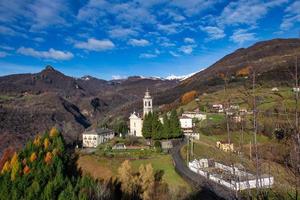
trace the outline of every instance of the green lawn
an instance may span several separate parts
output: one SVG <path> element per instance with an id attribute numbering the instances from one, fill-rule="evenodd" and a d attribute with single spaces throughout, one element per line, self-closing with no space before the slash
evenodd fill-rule
<path id="1" fill-rule="evenodd" d="M 174 168 L 172 159 L 170 155 L 162 153 L 158 153 L 152 150 L 148 150 L 124 150 L 120 151 L 116 150 L 109 154 L 102 154 L 98 152 L 92 155 L 82 155 L 80 156 L 78 164 L 82 169 L 85 173 L 89 173 L 96 178 L 105 179 L 117 175 L 118 169 L 122 163 L 127 159 L 132 163 L 133 170 L 138 171 L 140 165 L 143 164 L 145 165 L 150 163 L 154 169 L 154 171 L 158 171 L 163 170 L 163 181 L 168 183 L 170 189 L 175 191 L 182 187 L 186 187 L 186 190 L 191 191 L 191 188 L 188 183 L 177 174 Z M 143 157 L 139 158 L 142 153 Z"/>

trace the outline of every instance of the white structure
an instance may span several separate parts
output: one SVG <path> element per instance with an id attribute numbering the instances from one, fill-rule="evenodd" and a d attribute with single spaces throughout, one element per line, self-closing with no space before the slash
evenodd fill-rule
<path id="1" fill-rule="evenodd" d="M 276 87 L 275 87 L 270 90 L 273 92 L 278 92 L 280 90 Z"/>
<path id="2" fill-rule="evenodd" d="M 207 119 L 206 114 L 202 114 L 198 112 L 185 112 L 181 115 L 184 116 L 194 119 L 194 118 L 199 120 L 201 121 L 206 119 L 206 117 Z"/>
<path id="3" fill-rule="evenodd" d="M 182 116 L 181 118 L 180 116 L 180 124 L 182 129 L 184 130 L 189 129 L 193 129 L 193 125 L 192 118 L 186 116 Z"/>
<path id="4" fill-rule="evenodd" d="M 133 112 L 129 118 L 130 122 L 130 126 L 129 135 L 140 137 L 142 137 L 142 132 L 143 120 L 141 116 L 135 112 Z M 153 112 L 152 99 L 148 90 L 148 88 L 143 99 L 143 117 L 147 114 L 151 112 Z"/>
<path id="5" fill-rule="evenodd" d="M 208 159 L 204 159 L 196 160 L 196 159 L 188 163 L 189 169 L 194 172 L 203 176 L 208 179 L 224 186 L 230 189 L 237 191 L 248 189 L 256 188 L 257 185 L 260 188 L 271 188 L 274 183 L 274 177 L 267 175 L 262 175 L 256 181 L 256 177 L 252 174 L 238 168 L 234 166 L 229 166 L 216 162 L 209 162 Z"/>
<path id="6" fill-rule="evenodd" d="M 100 128 L 96 128 L 98 129 L 94 129 L 87 131 L 86 130 L 83 134 L 82 132 L 83 142 L 83 147 L 95 148 L 96 147 L 100 144 L 105 142 L 113 138 L 114 138 L 114 133 L 112 130 Z"/>
<path id="7" fill-rule="evenodd" d="M 152 105 L 152 96 L 151 98 L 148 88 L 143 99 L 143 116 L 144 116 L 150 112 L 153 112 Z"/>
<path id="8" fill-rule="evenodd" d="M 143 121 L 141 117 L 137 114 L 135 113 L 137 112 L 133 112 L 129 118 L 130 120 L 130 132 L 129 134 L 133 136 L 142 137 L 142 127 Z"/>
<path id="9" fill-rule="evenodd" d="M 212 107 L 212 109 L 219 113 L 220 113 L 224 112 L 223 105 L 221 104 L 213 104 Z"/>

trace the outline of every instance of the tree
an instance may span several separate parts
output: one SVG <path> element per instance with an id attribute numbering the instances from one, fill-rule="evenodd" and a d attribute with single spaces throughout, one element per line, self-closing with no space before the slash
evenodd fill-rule
<path id="1" fill-rule="evenodd" d="M 162 138 L 165 139 L 169 139 L 171 135 L 170 136 L 171 131 L 170 126 L 170 121 L 167 115 L 168 114 L 164 114 L 163 119 L 163 123 Z"/>
<path id="2" fill-rule="evenodd" d="M 132 194 L 134 191 L 134 185 L 135 185 L 133 180 L 134 180 L 133 174 L 132 172 L 132 168 L 130 162 L 127 160 L 125 160 L 121 165 L 118 170 L 118 176 L 121 182 L 121 187 L 122 191 L 128 194 Z"/>
<path id="3" fill-rule="evenodd" d="M 37 156 L 35 152 L 33 152 L 30 157 L 30 162 L 32 162 L 36 160 L 37 158 Z"/>
<path id="4" fill-rule="evenodd" d="M 141 195 L 139 196 L 144 200 L 150 200 L 154 198 L 152 198 L 154 191 L 154 187 L 155 181 L 154 176 L 153 169 L 151 164 L 147 164 L 146 167 L 144 165 L 140 165 L 139 170 L 140 177 L 139 178 L 139 183 L 141 187 L 142 191 Z"/>
<path id="5" fill-rule="evenodd" d="M 21 166 L 20 167 L 19 157 L 18 159 L 18 155 L 19 154 L 15 153 L 12 158 L 10 163 L 11 169 L 11 180 L 14 181 L 16 177 L 16 176 L 18 173 Z"/>
<path id="6" fill-rule="evenodd" d="M 144 116 L 142 131 L 143 137 L 147 139 L 151 138 L 152 134 L 152 122 L 153 116 L 152 112 L 150 112 Z"/>
<path id="7" fill-rule="evenodd" d="M 170 119 L 170 129 L 172 137 L 177 138 L 182 136 L 182 133 L 179 119 L 177 115 L 177 113 L 175 109 L 174 108 L 171 112 Z"/>
<path id="8" fill-rule="evenodd" d="M 186 92 L 181 98 L 181 102 L 182 104 L 186 104 L 190 102 L 195 99 L 195 98 L 198 94 L 197 91 L 193 90 L 192 91 Z"/>
<path id="9" fill-rule="evenodd" d="M 157 140 L 161 139 L 162 137 L 162 125 L 160 121 L 157 113 L 155 113 L 157 112 L 153 113 L 152 124 L 152 139 Z"/>
<path id="10" fill-rule="evenodd" d="M 52 127 L 49 134 L 51 138 L 53 138 L 59 135 L 59 131 L 56 129 L 58 128 Z"/>

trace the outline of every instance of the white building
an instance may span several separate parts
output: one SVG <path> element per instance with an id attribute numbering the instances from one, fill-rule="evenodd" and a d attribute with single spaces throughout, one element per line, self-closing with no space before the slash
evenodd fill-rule
<path id="1" fill-rule="evenodd" d="M 194 118 L 199 120 L 201 121 L 206 119 L 206 117 L 207 119 L 206 114 L 204 114 L 197 112 L 185 112 L 181 115 L 184 116 L 194 119 Z"/>
<path id="2" fill-rule="evenodd" d="M 143 121 L 141 117 L 139 116 L 140 115 L 135 113 L 137 112 L 133 112 L 129 118 L 130 122 L 130 132 L 129 134 L 133 136 L 142 137 L 142 127 Z"/>
<path id="3" fill-rule="evenodd" d="M 130 122 L 130 126 L 129 135 L 140 137 L 142 137 L 142 132 L 143 120 L 141 116 L 135 112 L 133 112 L 129 118 Z M 150 112 L 153 112 L 153 107 L 152 103 L 153 101 L 151 96 L 148 90 L 148 88 L 143 99 L 143 116 L 144 116 Z"/>
<path id="4" fill-rule="evenodd" d="M 107 141 L 114 138 L 114 133 L 112 130 L 101 128 L 96 128 L 98 129 L 94 129 L 86 131 L 82 134 L 83 140 L 83 147 L 87 147 L 94 148 L 98 146 L 98 145 Z"/>
<path id="5" fill-rule="evenodd" d="M 193 127 L 193 125 L 192 118 L 186 116 L 182 116 L 181 118 L 180 116 L 180 124 L 182 129 L 192 129 Z"/>

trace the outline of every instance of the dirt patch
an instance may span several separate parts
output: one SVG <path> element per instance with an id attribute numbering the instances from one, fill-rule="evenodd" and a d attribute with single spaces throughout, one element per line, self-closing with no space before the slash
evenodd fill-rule
<path id="1" fill-rule="evenodd" d="M 83 174 L 88 174 L 97 179 L 109 180 L 113 175 L 112 171 L 107 167 L 100 164 L 97 160 L 90 156 L 82 156 L 78 159 L 77 164 L 79 169 L 80 168 L 82 170 Z"/>

